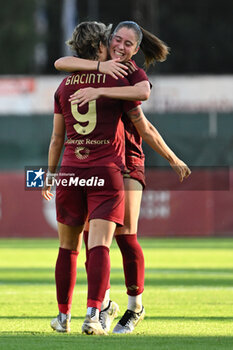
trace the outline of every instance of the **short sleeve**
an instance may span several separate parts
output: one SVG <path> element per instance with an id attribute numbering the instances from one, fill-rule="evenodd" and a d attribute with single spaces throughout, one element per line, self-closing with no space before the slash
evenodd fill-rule
<path id="1" fill-rule="evenodd" d="M 127 113 L 131 110 L 141 105 L 141 101 L 124 101 L 123 108 L 124 112 Z"/>
<path id="2" fill-rule="evenodd" d="M 54 113 L 62 114 L 61 105 L 60 106 L 59 95 L 59 90 L 57 89 L 54 95 Z"/>
<path id="3" fill-rule="evenodd" d="M 134 85 L 142 81 L 148 81 L 150 83 L 150 87 L 152 88 L 152 84 L 150 82 L 148 77 L 146 73 L 142 68 L 138 67 L 134 61 L 131 62 L 137 67 L 137 70 L 132 73 L 129 73 L 127 77 L 128 82 L 129 80 L 130 85 Z"/>

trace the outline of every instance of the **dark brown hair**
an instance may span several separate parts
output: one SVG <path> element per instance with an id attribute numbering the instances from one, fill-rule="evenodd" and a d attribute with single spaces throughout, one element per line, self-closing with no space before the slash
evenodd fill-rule
<path id="1" fill-rule="evenodd" d="M 66 44 L 81 58 L 96 60 L 98 59 L 98 53 L 100 42 L 107 47 L 108 40 L 110 35 L 112 25 L 107 26 L 103 23 L 99 22 L 90 21 L 88 22 L 83 22 L 76 26 L 72 35 L 72 38 L 67 41 Z"/>

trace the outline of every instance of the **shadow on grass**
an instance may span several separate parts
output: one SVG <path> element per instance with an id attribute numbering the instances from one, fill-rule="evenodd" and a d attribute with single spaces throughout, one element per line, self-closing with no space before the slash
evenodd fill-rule
<path id="1" fill-rule="evenodd" d="M 151 238 L 142 237 L 141 238 L 139 234 L 139 241 L 143 249 L 186 249 L 184 250 L 191 249 L 196 249 L 200 250 L 211 249 L 217 249 L 217 250 L 221 249 L 232 250 L 233 248 L 233 237 L 228 238 L 222 237 L 212 238 L 214 237 L 196 237 L 198 238 L 188 237 L 183 238 L 179 237 L 172 238 L 174 237 L 158 238 L 157 237 Z"/>
<path id="2" fill-rule="evenodd" d="M 164 287 L 169 286 L 178 287 L 182 286 L 183 287 L 233 287 L 233 268 L 205 268 L 201 269 L 191 268 L 182 269 L 176 268 L 172 269 L 172 268 L 167 269 L 161 268 L 153 269 L 155 268 L 147 268 L 145 276 L 145 285 L 148 286 Z M 45 285 L 46 284 L 54 284 L 54 268 L 22 268 L 13 267 L 9 268 L 0 268 L 0 283 L 12 285 L 37 284 Z M 124 285 L 123 268 L 111 268 L 111 285 Z M 86 286 L 87 284 L 86 274 L 84 268 L 79 268 L 77 274 L 77 284 Z"/>
<path id="3" fill-rule="evenodd" d="M 147 237 L 141 237 L 139 231 L 139 239 L 140 243 L 144 249 L 202 249 L 225 249 L 229 250 L 233 249 L 233 237 L 195 237 L 174 237 L 176 238 L 171 237 L 161 238 L 155 237 L 151 238 Z M 31 238 L 4 238 L 0 237 L 0 243 L 1 249 L 13 249 L 15 250 L 28 248 L 29 249 L 53 249 L 57 252 L 59 244 L 57 238 L 50 239 L 48 238 Z M 111 249 L 119 249 L 114 239 Z"/>
<path id="4" fill-rule="evenodd" d="M 201 322 L 212 321 L 216 322 L 217 320 L 218 322 L 225 321 L 233 321 L 233 315 L 232 317 L 228 316 L 224 317 L 208 316 L 210 317 L 199 316 L 195 317 L 191 316 L 145 316 L 145 319 L 149 321 L 159 321 L 163 320 L 172 321 L 196 321 Z M 22 320 L 34 319 L 51 320 L 51 316 L 28 316 L 24 315 L 26 316 L 0 316 L 0 320 L 17 320 L 15 319 Z M 85 316 L 72 316 L 72 320 L 83 320 Z"/>
<path id="5" fill-rule="evenodd" d="M 15 320 L 17 319 L 22 320 L 37 319 L 48 320 L 50 321 L 53 316 L 49 315 L 51 316 L 33 316 L 29 315 L 31 316 L 0 316 L 0 321 L 1 319 L 10 320 Z M 72 320 L 83 320 L 84 318 L 84 316 L 77 317 L 75 316 L 73 317 L 72 315 Z"/>
<path id="6" fill-rule="evenodd" d="M 167 321 L 191 321 L 202 322 L 211 321 L 215 322 L 233 321 L 233 316 L 231 317 L 227 316 L 221 317 L 211 316 L 207 317 L 203 316 L 199 316 L 195 317 L 191 316 L 152 316 L 146 316 L 145 319 L 147 319 L 149 321 Z"/>
<path id="7" fill-rule="evenodd" d="M 233 337 L 227 336 L 200 336 L 194 337 L 186 335 L 182 336 L 167 336 L 145 335 L 122 335 L 98 336 L 89 336 L 78 334 L 66 334 L 68 335 L 54 333 L 50 334 L 43 334 L 25 332 L 21 334 L 7 333 L 9 334 L 1 334 L 0 341 L 0 346 L 1 350 L 22 350 L 53 350 L 57 349 L 61 350 L 65 349 L 74 350 L 80 349 L 91 350 L 109 350 L 128 349 L 126 350 L 144 349 L 149 350 L 153 349 L 164 350 L 205 350 L 209 349 L 214 350 L 221 350 L 226 349 L 232 350 Z"/>

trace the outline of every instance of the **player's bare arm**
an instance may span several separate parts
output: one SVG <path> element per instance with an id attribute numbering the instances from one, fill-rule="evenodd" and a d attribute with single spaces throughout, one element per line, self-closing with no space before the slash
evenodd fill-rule
<path id="1" fill-rule="evenodd" d="M 141 107 L 138 107 L 128 112 L 128 116 L 132 122 L 135 126 L 139 134 L 146 143 L 154 150 L 167 160 L 170 164 L 173 169 L 178 175 L 181 182 L 191 174 L 191 172 L 187 165 L 183 161 L 178 158 L 165 142 L 162 137 L 157 130 L 147 119 L 142 111 Z"/>
<path id="2" fill-rule="evenodd" d="M 65 133 L 65 124 L 63 116 L 60 114 L 54 114 L 53 130 L 52 134 L 49 148 L 48 161 L 48 172 L 46 176 L 50 178 L 49 180 L 51 180 L 57 168 L 64 143 Z M 45 185 L 42 191 L 42 195 L 46 200 L 50 200 L 53 196 L 54 195 L 50 192 L 51 190 L 51 186 L 46 186 L 46 182 L 45 180 Z"/>
<path id="3" fill-rule="evenodd" d="M 143 101 L 148 99 L 150 95 L 150 86 L 149 82 L 145 80 L 136 84 L 132 86 L 115 87 L 99 88 L 91 88 L 91 87 L 78 90 L 75 94 L 71 95 L 69 100 L 73 104 L 77 104 L 81 107 L 86 103 L 97 99 L 101 97 L 113 98 L 114 99 L 133 101 L 137 101 L 138 100 Z"/>
<path id="4" fill-rule="evenodd" d="M 111 75 L 113 78 L 118 79 L 118 77 L 122 77 L 128 75 L 127 71 L 133 72 L 135 68 L 134 69 L 132 65 L 128 66 L 124 64 L 120 63 L 118 58 L 116 59 L 101 62 L 90 60 L 84 59 L 71 56 L 62 57 L 55 61 L 54 65 L 57 70 L 62 71 L 69 72 L 73 72 L 81 70 L 98 70 L 102 73 Z"/>

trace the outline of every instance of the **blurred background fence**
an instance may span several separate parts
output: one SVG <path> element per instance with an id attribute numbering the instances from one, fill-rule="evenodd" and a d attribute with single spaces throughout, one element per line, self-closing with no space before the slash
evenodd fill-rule
<path id="1" fill-rule="evenodd" d="M 63 76 L 54 69 L 53 63 L 59 56 L 71 54 L 63 44 L 70 36 L 75 25 L 85 20 L 98 20 L 116 25 L 121 20 L 135 20 L 146 29 L 153 32 L 171 47 L 171 53 L 166 62 L 153 66 L 148 72 L 153 87 L 150 99 L 142 105 L 148 118 L 158 129 L 168 144 L 192 169 L 192 176 L 181 185 L 164 160 L 146 145 L 144 147 L 146 158 L 147 189 L 144 193 L 139 224 L 139 234 L 151 236 L 182 236 L 233 235 L 233 194 L 232 190 L 233 166 L 233 67 L 232 63 L 233 49 L 232 17 L 233 3 L 229 0 L 212 0 L 189 2 L 175 0 L 167 2 L 159 0 L 121 0 L 117 1 L 101 0 L 76 1 L 72 0 L 55 1 L 51 0 L 9 0 L 5 2 L 1 1 L 0 21 L 1 25 L 0 38 L 0 221 L 0 237 L 11 236 L 29 237 L 34 236 L 56 236 L 56 225 L 54 204 L 43 201 L 39 191 L 25 191 L 25 177 L 24 170 L 26 166 L 35 167 L 46 166 L 48 148 L 52 129 L 53 107 L 53 95 Z M 144 57 L 139 53 L 136 58 L 137 63 L 142 66 Z"/>

